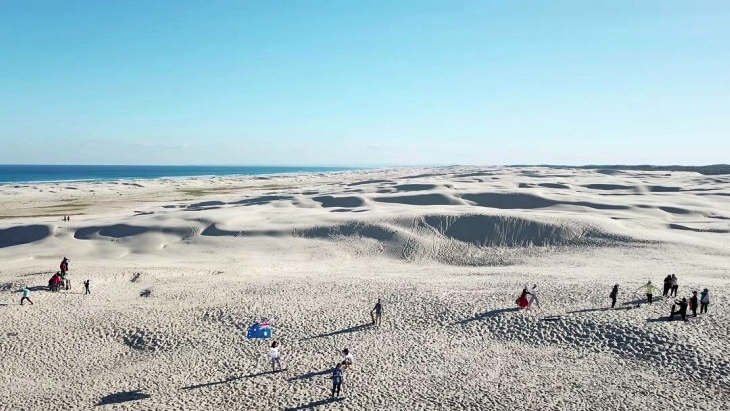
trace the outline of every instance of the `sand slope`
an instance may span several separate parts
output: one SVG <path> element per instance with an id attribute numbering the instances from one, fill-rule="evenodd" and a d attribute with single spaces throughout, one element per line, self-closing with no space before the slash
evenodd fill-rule
<path id="1" fill-rule="evenodd" d="M 659 404 L 692 404 L 697 409 L 720 409 L 730 401 L 729 306 L 722 293 L 730 281 L 726 266 L 730 252 L 730 178 L 689 173 L 611 172 L 533 168 L 485 168 L 453 167 L 284 176 L 0 186 L 0 301 L 1 409 L 315 409 L 621 409 L 633 409 Z M 686 322 L 666 320 L 672 301 L 663 298 L 648 307 L 637 288 L 649 279 L 658 285 L 670 272 L 679 275 L 681 297 L 693 289 L 710 288 L 714 297 L 708 314 Z M 261 317 L 273 317 L 287 372 L 269 374 L 266 342 L 245 340 L 246 327 Z M 355 354 L 356 366 L 347 372 L 344 401 L 328 402 L 329 372 L 345 346 Z M 43 289 L 63 256 L 71 258 L 72 291 L 51 294 Z M 542 308 L 518 313 L 513 302 L 524 285 L 538 283 Z M 383 298 L 385 315 L 381 328 L 368 326 L 369 310 L 377 298 Z M 620 310 L 605 310 L 612 284 L 621 283 Z M 34 306 L 19 306 L 21 287 L 31 287 Z M 92 295 L 82 295 L 81 281 L 91 279 Z M 59 216 L 71 214 L 71 222 L 62 222 Z"/>

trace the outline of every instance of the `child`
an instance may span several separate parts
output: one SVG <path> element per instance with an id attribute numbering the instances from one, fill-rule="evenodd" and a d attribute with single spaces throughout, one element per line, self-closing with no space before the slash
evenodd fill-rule
<path id="1" fill-rule="evenodd" d="M 697 315 L 698 302 L 697 291 L 693 291 L 693 294 L 689 301 L 689 308 L 690 308 L 695 318 Z"/>
<path id="2" fill-rule="evenodd" d="M 270 352 L 272 371 L 273 372 L 277 371 L 276 370 L 276 366 L 277 364 L 279 368 L 279 372 L 283 370 L 281 365 L 279 351 L 278 352 L 279 347 L 279 343 L 277 341 L 273 341 L 271 345 Z"/>
<path id="3" fill-rule="evenodd" d="M 527 309 L 529 305 L 527 295 L 532 295 L 528 292 L 527 288 L 524 288 L 521 295 L 517 300 L 516 303 L 520 308 L 521 309 Z"/>
<path id="4" fill-rule="evenodd" d="M 345 348 L 342 352 L 344 358 L 343 363 L 342 363 L 345 368 L 348 368 L 353 365 L 354 361 L 354 356 L 350 353 L 348 348 Z"/>
<path id="5" fill-rule="evenodd" d="M 342 367 L 344 363 L 338 363 L 333 371 L 331 378 L 333 383 L 331 397 L 334 398 L 339 397 L 342 383 L 343 381 L 343 372 Z"/>
<path id="6" fill-rule="evenodd" d="M 29 297 L 30 295 L 30 291 L 27 287 L 23 287 L 22 291 L 23 293 L 20 304 L 23 305 L 24 305 L 24 301 L 27 300 L 32 306 L 33 304 Z"/>
<path id="7" fill-rule="evenodd" d="M 540 308 L 540 305 L 538 297 L 538 292 L 537 285 L 533 283 L 531 294 L 529 299 L 528 308 L 532 307 L 532 303 L 536 303 L 537 307 Z"/>

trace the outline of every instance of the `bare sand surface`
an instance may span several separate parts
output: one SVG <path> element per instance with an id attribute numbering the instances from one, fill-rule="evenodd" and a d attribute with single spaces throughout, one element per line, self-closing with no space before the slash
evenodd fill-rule
<path id="1" fill-rule="evenodd" d="M 442 168 L 385 170 L 284 176 L 201 178 L 170 180 L 3 185 L 0 193 L 0 410 L 98 409 L 277 410 L 331 409 L 578 410 L 654 409 L 663 407 L 711 410 L 730 408 L 730 305 L 724 294 L 730 284 L 730 176 L 704 176 L 699 174 L 548 169 L 547 168 Z M 650 280 L 661 288 L 663 277 L 673 273 L 679 277 L 679 297 L 689 297 L 691 290 L 711 289 L 709 312 L 686 321 L 667 321 L 673 299 L 659 297 L 649 306 L 638 287 Z M 261 318 L 272 318 L 286 372 L 269 373 L 268 342 L 246 340 L 247 327 Z M 329 374 L 346 346 L 354 353 L 355 365 L 346 372 L 343 400 L 329 401 Z M 71 259 L 72 290 L 51 293 L 44 287 L 64 256 Z M 538 284 L 541 307 L 519 312 L 514 302 L 523 287 Z M 385 311 L 381 327 L 371 327 L 369 310 L 380 297 Z M 610 309 L 609 291 L 616 282 L 621 288 L 617 309 Z M 22 287 L 29 287 L 34 305 L 19 305 Z M 83 295 L 82 281 L 91 280 L 91 295 Z"/>

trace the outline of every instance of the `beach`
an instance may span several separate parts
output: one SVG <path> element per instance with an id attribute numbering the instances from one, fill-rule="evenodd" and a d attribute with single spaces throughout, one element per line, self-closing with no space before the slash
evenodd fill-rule
<path id="1" fill-rule="evenodd" d="M 481 410 L 493 409 L 558 410 L 628 410 L 665 406 L 707 410 L 727 408 L 730 403 L 730 304 L 724 294 L 730 283 L 730 176 L 692 173 L 516 167 L 435 167 L 272 175 L 0 185 L 0 409 L 302 410 L 306 409 Z M 641 287 L 649 281 L 659 288 L 670 273 L 679 277 L 679 299 L 708 288 L 712 299 L 706 314 L 669 321 L 673 298 L 656 295 L 650 306 Z M 269 341 L 246 339 L 248 327 L 270 318 L 286 371 L 270 373 Z M 342 398 L 330 401 L 331 371 L 348 347 L 356 360 L 346 372 Z M 64 257 L 70 258 L 71 291 L 49 292 L 45 287 Z M 534 284 L 539 292 L 539 305 L 521 311 L 514 301 Z M 372 326 L 370 312 L 379 298 L 383 305 L 382 325 Z M 612 310 L 608 293 L 619 283 L 618 304 Z M 28 287 L 33 305 L 20 305 L 23 287 Z M 85 295 L 82 283 L 89 279 L 91 294 Z"/>

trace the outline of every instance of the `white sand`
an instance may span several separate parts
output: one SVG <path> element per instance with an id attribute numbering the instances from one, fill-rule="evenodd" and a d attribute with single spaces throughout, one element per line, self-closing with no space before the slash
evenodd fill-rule
<path id="1" fill-rule="evenodd" d="M 686 173 L 602 172 L 546 169 L 438 168 L 289 176 L 212 178 L 106 183 L 26 184 L 0 187 L 0 409 L 123 409 L 219 410 L 252 409 L 455 409 L 600 410 L 660 408 L 727 409 L 730 401 L 730 307 L 723 293 L 730 283 L 730 178 Z M 678 274 L 681 297 L 708 286 L 714 297 L 707 314 L 688 321 L 666 321 L 671 305 L 669 298 L 628 310 L 644 297 L 635 289 L 650 278 L 659 288 L 666 274 Z M 267 342 L 246 340 L 246 327 L 261 317 L 273 317 L 287 372 L 269 374 Z M 357 364 L 347 372 L 343 400 L 330 404 L 328 374 L 345 346 L 353 351 Z M 42 290 L 64 256 L 71 258 L 72 291 L 55 293 Z M 523 286 L 537 282 L 542 308 L 518 313 L 513 303 Z M 385 314 L 381 328 L 363 326 L 376 299 L 383 298 Z M 620 309 L 606 310 L 611 285 L 621 282 Z M 21 287 L 31 286 L 34 306 L 19 306 Z M 81 282 L 91 279 L 92 295 L 83 296 Z"/>

